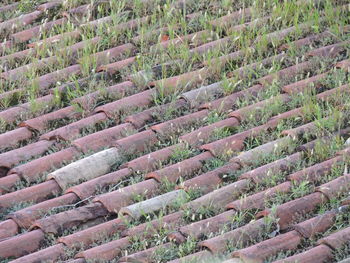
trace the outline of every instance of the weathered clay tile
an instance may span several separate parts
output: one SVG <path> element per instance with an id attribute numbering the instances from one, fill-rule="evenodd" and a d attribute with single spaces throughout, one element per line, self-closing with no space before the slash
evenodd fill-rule
<path id="1" fill-rule="evenodd" d="M 94 199 L 94 202 L 98 202 L 102 203 L 105 208 L 111 213 L 117 213 L 121 208 L 129 205 L 133 203 L 133 198 L 137 195 L 141 195 L 147 197 L 149 197 L 155 193 L 159 190 L 159 184 L 155 179 L 150 179 L 122 188 L 118 189 L 108 193 L 100 195 Z"/>
<path id="2" fill-rule="evenodd" d="M 84 128 L 88 127 L 92 127 L 97 124 L 97 123 L 102 122 L 107 120 L 107 116 L 103 113 L 102 112 L 100 113 L 94 114 L 90 116 L 62 127 L 49 132 L 42 135 L 40 137 L 41 140 L 50 140 L 54 139 L 71 140 L 76 138 L 80 135 L 80 131 Z"/>
<path id="3" fill-rule="evenodd" d="M 114 141 L 118 140 L 131 134 L 136 133 L 136 131 L 130 123 L 121 124 L 107 129 L 102 130 L 75 140 L 71 143 L 80 150 L 85 153 L 93 151 L 95 152 L 104 148 L 108 148 L 112 146 Z"/>
<path id="4" fill-rule="evenodd" d="M 214 158 L 210 152 L 204 152 L 200 154 L 172 165 L 168 166 L 156 171 L 147 174 L 145 178 L 147 179 L 152 178 L 160 182 L 167 181 L 171 182 L 175 182 L 181 177 L 185 177 L 193 175 L 197 171 L 198 171 L 202 168 L 204 164 L 203 162 L 212 158 Z"/>
<path id="5" fill-rule="evenodd" d="M 228 45 L 230 43 L 231 39 L 230 37 L 224 37 L 202 45 L 196 47 L 189 50 L 191 51 L 188 51 L 192 54 L 202 54 L 209 51 L 214 49 L 216 50 L 220 50 L 224 47 Z"/>
<path id="6" fill-rule="evenodd" d="M 236 213 L 234 210 L 230 210 L 215 216 L 202 220 L 201 220 L 179 228 L 179 232 L 185 235 L 185 236 L 189 236 L 195 238 L 200 238 L 204 235 L 218 232 L 221 229 L 226 225 L 232 222 L 234 217 Z"/>
<path id="7" fill-rule="evenodd" d="M 225 165 L 195 177 L 185 181 L 180 185 L 178 186 L 179 188 L 190 189 L 198 189 L 202 194 L 208 193 L 216 189 L 218 185 L 219 185 L 225 180 L 225 176 L 241 168 L 239 164 L 231 162 L 230 162 Z"/>
<path id="8" fill-rule="evenodd" d="M 203 30 L 197 32 L 182 36 L 177 36 L 173 39 L 171 39 L 161 42 L 150 47 L 149 49 L 154 52 L 160 51 L 169 47 L 170 46 L 176 46 L 184 43 L 188 43 L 191 47 L 195 47 L 200 45 L 206 43 L 208 38 L 212 37 L 213 34 L 214 33 L 208 30 Z"/>
<path id="9" fill-rule="evenodd" d="M 347 227 L 331 234 L 330 235 L 323 238 L 318 241 L 318 244 L 323 244 L 328 246 L 332 248 L 333 249 L 339 249 L 349 242 L 350 238 L 350 227 Z"/>
<path id="10" fill-rule="evenodd" d="M 0 7 L 0 12 L 4 12 L 9 11 L 16 9 L 16 7 L 20 4 L 17 2 L 9 4 L 8 4 Z"/>
<path id="11" fill-rule="evenodd" d="M 118 218 L 86 229 L 60 238 L 57 241 L 64 244 L 69 247 L 80 248 L 87 247 L 94 242 L 100 240 L 109 236 L 113 236 L 116 232 L 122 231 L 126 228 L 125 219 Z"/>
<path id="12" fill-rule="evenodd" d="M 297 262 L 310 263 L 316 263 L 314 262 L 325 263 L 330 262 L 333 260 L 333 256 L 331 248 L 330 248 L 326 245 L 319 245 L 317 246 L 312 248 L 304 252 L 288 257 L 287 258 L 275 261 L 272 263 L 293 263 Z"/>
<path id="13" fill-rule="evenodd" d="M 325 213 L 317 216 L 293 226 L 294 230 L 295 230 L 301 234 L 304 238 L 309 238 L 313 237 L 318 233 L 323 233 L 333 225 L 336 218 L 336 212 L 334 211 L 329 211 Z"/>
<path id="14" fill-rule="evenodd" d="M 145 238 L 150 237 L 155 234 L 156 234 L 157 230 L 161 229 L 165 229 L 170 230 L 175 228 L 184 224 L 184 220 L 183 218 L 184 214 L 181 210 L 174 213 L 167 215 L 166 215 L 160 219 L 156 219 L 146 223 L 140 224 L 131 228 L 129 228 L 122 232 L 121 236 L 142 236 L 142 238 Z"/>
<path id="15" fill-rule="evenodd" d="M 62 25 L 68 22 L 66 18 L 59 18 L 61 19 L 54 20 L 31 28 L 17 33 L 11 35 L 11 37 L 14 41 L 16 43 L 22 43 L 27 41 L 38 35 L 43 31 L 48 31 L 54 27 L 55 26 Z"/>
<path id="16" fill-rule="evenodd" d="M 151 129 L 160 134 L 164 136 L 170 136 L 175 133 L 181 131 L 181 129 L 194 124 L 202 122 L 205 120 L 209 113 L 209 111 L 207 110 L 202 110 L 197 112 L 196 112 L 171 120 L 152 126 Z"/>
<path id="17" fill-rule="evenodd" d="M 299 152 L 295 153 L 286 157 L 267 164 L 259 167 L 240 175 L 239 179 L 249 179 L 253 180 L 256 184 L 262 183 L 265 180 L 271 176 L 276 172 L 281 171 L 286 171 L 290 168 L 291 168 L 295 165 L 300 161 L 302 160 L 302 154 Z"/>
<path id="18" fill-rule="evenodd" d="M 65 0 L 56 0 L 52 1 L 38 5 L 36 9 L 40 11 L 45 11 L 53 9 L 58 7 L 61 6 L 64 1 Z"/>
<path id="19" fill-rule="evenodd" d="M 281 151 L 288 148 L 292 143 L 294 141 L 289 137 L 284 137 L 261 145 L 250 150 L 241 153 L 231 159 L 230 161 L 239 163 L 242 167 L 244 166 L 248 166 L 254 164 L 254 162 L 259 161 L 259 159 L 269 154 L 273 154 L 277 152 L 277 151 Z"/>
<path id="20" fill-rule="evenodd" d="M 61 41 L 64 39 L 77 39 L 79 38 L 81 34 L 78 29 L 73 31 L 67 32 L 43 39 L 32 43 L 28 43 L 27 47 L 32 48 L 39 47 L 45 45 L 51 45 Z"/>
<path id="21" fill-rule="evenodd" d="M 103 206 L 102 204 L 98 203 L 92 203 L 87 205 L 70 210 L 56 214 L 40 219 L 36 220 L 30 229 L 39 228 L 46 233 L 50 233 L 57 234 L 62 233 L 66 229 L 72 228 L 90 220 L 95 219 L 99 217 L 105 216 L 109 213 Z"/>
<path id="22" fill-rule="evenodd" d="M 185 206 L 194 210 L 200 209 L 201 207 L 220 206 L 218 207 L 224 206 L 236 199 L 250 188 L 250 182 L 245 179 L 238 181 L 228 185 L 220 188 L 198 198 L 186 204 Z"/>
<path id="23" fill-rule="evenodd" d="M 0 242 L 5 239 L 16 235 L 18 232 L 18 228 L 19 230 L 17 223 L 11 219 L 10 219 L 0 222 Z"/>
<path id="24" fill-rule="evenodd" d="M 28 127 L 31 129 L 36 130 L 41 132 L 47 130 L 45 129 L 49 128 L 50 122 L 57 120 L 68 118 L 74 119 L 82 116 L 82 113 L 77 111 L 73 106 L 69 106 L 64 108 L 63 108 L 40 116 L 23 122 L 19 125 L 22 127 Z"/>
<path id="25" fill-rule="evenodd" d="M 96 91 L 74 99 L 74 102 L 78 103 L 85 109 L 90 109 L 94 107 L 98 101 L 99 96 L 106 94 L 108 97 L 113 98 L 123 97 L 126 93 L 131 91 L 136 88 L 133 84 L 133 83 L 129 81 L 127 81 L 111 86 L 107 87 L 104 89 Z"/>
<path id="26" fill-rule="evenodd" d="M 161 250 L 163 251 L 167 249 L 170 249 L 172 245 L 171 243 L 166 243 L 138 252 L 125 256 L 121 258 L 120 257 L 120 262 L 152 262 L 152 258 L 157 252 L 157 251 Z"/>
<path id="27" fill-rule="evenodd" d="M 169 146 L 165 148 L 147 154 L 133 160 L 121 166 L 123 167 L 127 167 L 132 170 L 136 172 L 150 172 L 156 169 L 157 166 L 161 164 L 161 162 L 168 160 L 171 157 L 175 150 L 179 150 L 185 148 L 185 144 L 174 144 L 176 145 Z"/>
<path id="28" fill-rule="evenodd" d="M 22 209 L 15 212 L 9 214 L 8 217 L 15 221 L 18 225 L 22 228 L 28 229 L 34 222 L 36 220 L 44 216 L 52 209 L 66 205 L 70 205 L 78 202 L 79 198 L 73 193 L 69 193 L 39 203 Z"/>
<path id="29" fill-rule="evenodd" d="M 344 41 L 331 45 L 312 50 L 307 53 L 306 52 L 306 56 L 310 56 L 325 57 L 325 56 L 329 57 L 333 57 L 335 56 L 346 48 L 346 44 L 347 46 L 350 42 L 348 41 Z"/>
<path id="30" fill-rule="evenodd" d="M 115 59 L 119 57 L 124 54 L 132 53 L 135 49 L 135 47 L 133 44 L 129 43 L 127 43 L 107 50 L 96 53 L 92 55 L 91 56 L 96 59 L 96 63 L 98 67 L 99 66 L 103 64 L 108 64 L 110 60 Z"/>
<path id="31" fill-rule="evenodd" d="M 268 85 L 272 83 L 274 79 L 278 79 L 289 80 L 293 79 L 296 75 L 309 71 L 314 70 L 312 69 L 316 66 L 315 65 L 312 61 L 305 61 L 290 67 L 281 70 L 275 73 L 273 73 L 261 78 L 258 80 L 260 84 L 264 85 Z"/>
<path id="32" fill-rule="evenodd" d="M 306 37 L 292 42 L 287 44 L 283 44 L 280 48 L 282 50 L 286 50 L 290 48 L 290 47 L 299 48 L 309 45 L 315 42 L 327 37 L 331 36 L 331 33 L 327 31 L 325 31 L 319 34 L 310 35 Z"/>
<path id="33" fill-rule="evenodd" d="M 183 263 L 196 261 L 205 260 L 211 260 L 209 259 L 213 256 L 212 255 L 209 251 L 205 250 L 202 251 L 198 252 L 197 252 L 181 258 L 169 261 L 167 262 L 170 263 Z"/>
<path id="34" fill-rule="evenodd" d="M 132 173 L 129 169 L 125 168 L 126 169 L 122 169 L 115 172 L 109 173 L 88 181 L 75 186 L 71 187 L 66 190 L 66 194 L 71 192 L 76 194 L 82 200 L 83 200 L 92 196 L 97 192 L 102 189 L 105 189 L 112 186 L 117 184 L 124 179 L 130 176 Z"/>
<path id="35" fill-rule="evenodd" d="M 325 174 L 330 173 L 333 166 L 343 161 L 343 157 L 342 156 L 338 156 L 333 158 L 332 158 L 323 162 L 315 164 L 315 165 L 308 167 L 289 175 L 288 177 L 290 180 L 299 182 L 303 181 L 307 181 L 312 182 L 320 180 Z"/>
<path id="36" fill-rule="evenodd" d="M 3 150 L 7 148 L 14 147 L 20 143 L 22 141 L 24 141 L 30 139 L 32 136 L 33 135 L 31 131 L 25 127 L 23 127 L 16 129 L 0 134 L 0 150 Z"/>
<path id="37" fill-rule="evenodd" d="M 242 198 L 234 201 L 226 205 L 226 208 L 231 209 L 233 209 L 237 211 L 244 211 L 250 209 L 264 209 L 266 202 L 267 201 L 275 196 L 280 193 L 286 193 L 290 192 L 292 188 L 292 184 L 289 182 L 285 182 L 276 186 L 249 196 L 242 197 Z"/>
<path id="38" fill-rule="evenodd" d="M 35 185 L 3 195 L 0 196 L 0 210 L 10 207 L 16 203 L 25 202 L 33 202 L 35 203 L 43 201 L 53 196 L 61 191 L 57 183 L 53 179 L 48 181 Z"/>
<path id="39" fill-rule="evenodd" d="M 136 59 L 136 57 L 134 56 L 129 58 L 128 58 L 112 63 L 105 65 L 103 65 L 97 68 L 97 72 L 104 71 L 110 74 L 115 74 L 122 69 L 135 63 Z"/>
<path id="40" fill-rule="evenodd" d="M 237 152 L 241 151 L 244 147 L 244 142 L 247 138 L 251 136 L 253 137 L 261 132 L 265 131 L 270 127 L 267 125 L 261 125 L 256 127 L 224 138 L 201 146 L 200 149 L 206 150 L 211 152 L 214 156 L 220 157 L 221 156 L 230 156 Z"/>
<path id="41" fill-rule="evenodd" d="M 344 70 L 349 71 L 350 65 L 350 59 L 346 59 L 348 60 L 344 60 L 342 61 L 337 63 L 336 66 L 338 68 L 340 68 Z"/>
<path id="42" fill-rule="evenodd" d="M 131 240 L 130 242 L 129 237 L 123 237 L 125 238 L 118 239 L 89 249 L 81 252 L 76 255 L 76 258 L 84 258 L 87 260 L 111 260 L 119 256 L 120 256 L 121 252 L 131 245 Z"/>
<path id="43" fill-rule="evenodd" d="M 277 55 L 266 58 L 258 62 L 255 62 L 241 67 L 231 72 L 227 73 L 227 76 L 231 78 L 231 77 L 240 78 L 245 78 L 253 75 L 254 76 L 257 69 L 262 66 L 266 66 L 270 65 L 274 62 L 282 62 L 285 58 L 286 60 L 287 56 L 285 53 L 282 53 Z M 258 79 L 259 83 L 263 85 L 268 83 L 259 81 L 262 79 Z M 275 75 L 267 75 L 266 78 L 271 79 L 269 78 Z"/>
<path id="44" fill-rule="evenodd" d="M 49 73 L 42 76 L 41 76 L 35 80 L 40 88 L 40 90 L 45 90 L 57 82 L 60 81 L 67 79 L 69 76 L 73 75 L 77 75 L 81 73 L 81 69 L 80 65 L 73 65 L 66 68 Z"/>
<path id="45" fill-rule="evenodd" d="M 10 19 L 0 23 L 0 29 L 1 31 L 9 29 L 13 29 L 18 27 L 22 27 L 26 25 L 30 24 L 39 18 L 43 13 L 44 12 L 40 11 L 37 10 L 30 13 L 25 14 L 21 16 L 16 17 L 12 19 Z"/>
<path id="46" fill-rule="evenodd" d="M 206 86 L 203 86 L 197 89 L 191 90 L 184 93 L 182 93 L 181 97 L 185 99 L 185 100 L 189 102 L 191 108 L 196 108 L 201 104 L 205 102 L 209 101 L 223 94 L 223 90 L 222 87 L 223 83 L 221 82 L 217 82 Z"/>
<path id="47" fill-rule="evenodd" d="M 199 107 L 201 108 L 216 109 L 222 112 L 232 109 L 238 100 L 238 99 L 246 97 L 251 96 L 255 97 L 263 88 L 263 86 L 261 85 L 255 85 L 251 87 L 241 91 L 236 92 L 231 95 L 226 96 L 222 98 L 206 103 L 205 103 Z"/>
<path id="48" fill-rule="evenodd" d="M 201 127 L 189 133 L 180 136 L 180 139 L 185 142 L 192 146 L 200 145 L 208 141 L 211 137 L 215 135 L 215 132 L 221 129 L 229 129 L 235 127 L 239 125 L 239 121 L 235 118 L 229 118 L 222 120 L 206 126 Z"/>
<path id="49" fill-rule="evenodd" d="M 150 87 L 155 87 L 156 89 L 161 91 L 164 95 L 168 95 L 172 93 L 178 89 L 184 90 L 188 90 L 192 87 L 201 83 L 203 83 L 206 78 L 208 78 L 210 74 L 210 70 L 207 68 L 202 68 L 200 69 L 195 71 L 184 73 L 180 75 L 156 81 L 149 83 Z"/>
<path id="50" fill-rule="evenodd" d="M 53 95 L 50 94 L 36 99 L 32 102 L 28 102 L 14 107 L 12 107 L 0 112 L 0 119 L 8 123 L 12 123 L 16 121 L 18 118 L 27 113 L 31 113 L 32 105 L 36 105 L 41 109 L 43 109 L 50 106 L 54 98 Z"/>
<path id="51" fill-rule="evenodd" d="M 279 220 L 280 229 L 282 230 L 286 229 L 294 223 L 299 220 L 300 216 L 308 213 L 316 209 L 317 206 L 327 201 L 323 194 L 318 192 L 316 192 L 306 196 L 290 201 L 281 205 L 277 206 L 276 211 L 276 216 Z M 257 214 L 257 218 L 261 215 L 266 215 L 267 210 Z"/>
<path id="52" fill-rule="evenodd" d="M 241 258 L 244 262 L 261 263 L 266 259 L 271 256 L 275 255 L 280 252 L 290 250 L 296 249 L 301 242 L 301 236 L 295 231 L 291 231 L 284 234 L 281 234 L 275 237 L 261 242 L 255 245 L 237 251 L 233 253 L 233 257 L 237 257 Z"/>
<path id="53" fill-rule="evenodd" d="M 0 195 L 11 192 L 12 188 L 16 185 L 16 183 L 21 181 L 21 177 L 19 175 L 15 174 L 10 174 L 8 175 L 0 178 Z"/>
<path id="54" fill-rule="evenodd" d="M 260 110 L 268 106 L 272 103 L 277 101 L 281 101 L 281 103 L 286 103 L 290 101 L 291 97 L 287 94 L 283 94 L 275 97 L 270 98 L 253 104 L 239 109 L 229 114 L 230 117 L 235 117 L 240 121 L 245 119 L 249 117 L 252 113 L 253 112 Z"/>
<path id="55" fill-rule="evenodd" d="M 124 153 L 131 154 L 139 152 L 142 152 L 146 150 L 150 147 L 154 145 L 158 142 L 158 139 L 156 135 L 153 131 L 149 130 L 146 130 L 129 136 L 128 137 L 117 140 L 114 144 L 120 151 Z"/>
<path id="56" fill-rule="evenodd" d="M 44 140 L 29 144 L 23 147 L 16 149 L 0 154 L 0 173 L 1 177 L 6 175 L 7 172 L 14 166 L 20 163 L 21 162 L 26 161 L 36 156 L 43 154 L 49 150 L 55 143 L 56 142 Z"/>
<path id="57" fill-rule="evenodd" d="M 121 208 L 119 212 L 122 215 L 127 215 L 135 219 L 138 219 L 145 215 L 158 211 L 174 203 L 179 202 L 179 200 L 185 200 L 186 196 L 186 192 L 184 190 L 181 189 L 177 190 L 171 191 L 143 201 Z"/>
<path id="58" fill-rule="evenodd" d="M 33 252 L 39 249 L 45 237 L 43 231 L 39 230 L 33 230 L 35 231 L 26 232 L 22 234 L 0 242 L 0 254 L 2 258 L 15 257 L 20 257 Z"/>
<path id="59" fill-rule="evenodd" d="M 125 97 L 119 100 L 100 106 L 95 109 L 95 112 L 102 112 L 106 113 L 109 117 L 113 118 L 114 117 L 120 112 L 122 112 L 128 109 L 133 108 L 148 106 L 153 103 L 155 92 L 155 90 L 151 89 L 144 91 L 131 96 Z"/>
<path id="60" fill-rule="evenodd" d="M 349 93 L 350 89 L 350 86 L 348 84 L 344 84 L 346 85 L 343 85 L 333 89 L 325 91 L 321 93 L 316 95 L 317 99 L 321 100 L 325 100 L 332 96 L 339 95 L 341 94 L 345 96 L 345 95 Z"/>
<path id="61" fill-rule="evenodd" d="M 180 99 L 173 103 L 169 103 L 152 107 L 141 112 L 136 113 L 129 116 L 125 118 L 125 122 L 129 122 L 133 124 L 136 128 L 140 129 L 144 127 L 147 123 L 152 123 L 157 116 L 161 116 L 169 111 L 186 109 L 187 107 L 187 103 L 184 99 Z"/>
<path id="62" fill-rule="evenodd" d="M 282 91 L 283 91 L 289 94 L 294 94 L 302 92 L 306 89 L 310 87 L 317 86 L 315 87 L 319 86 L 320 82 L 330 73 L 326 72 L 328 73 L 324 73 L 316 75 L 312 77 L 301 80 L 282 87 Z"/>
<path id="63" fill-rule="evenodd" d="M 250 18 L 252 14 L 252 12 L 251 8 L 244 8 L 237 11 L 233 12 L 229 14 L 215 19 L 210 21 L 210 24 L 216 27 L 220 28 L 225 27 L 229 27 L 233 24 L 238 22 L 245 18 Z"/>
<path id="64" fill-rule="evenodd" d="M 218 236 L 212 238 L 199 243 L 199 246 L 207 248 L 214 254 L 220 253 L 224 253 L 227 248 L 227 244 L 233 247 L 240 245 L 247 245 L 248 243 L 256 240 L 266 228 L 264 220 L 260 219 L 247 224 Z"/>
<path id="65" fill-rule="evenodd" d="M 15 174 L 19 175 L 23 179 L 28 182 L 33 182 L 42 176 L 44 172 L 48 171 L 53 168 L 61 166 L 65 162 L 72 160 L 81 154 L 78 150 L 73 147 L 69 147 L 67 148 L 36 159 L 15 167 L 10 170 L 9 173 L 10 175 Z"/>
<path id="66" fill-rule="evenodd" d="M 331 200 L 332 199 L 338 198 L 343 194 L 349 192 L 350 186 L 350 174 L 346 174 L 348 175 L 341 176 L 335 179 L 316 188 L 316 191 L 318 191 L 324 194 L 327 198 Z"/>
<path id="67" fill-rule="evenodd" d="M 68 187 L 78 183 L 84 181 L 90 180 L 105 174 L 109 172 L 112 167 L 121 159 L 121 154 L 119 150 L 115 148 L 111 148 L 101 151 L 79 160 L 61 168 L 47 175 L 47 179 L 54 179 L 61 188 L 63 190 L 67 189 Z"/>
<path id="68" fill-rule="evenodd" d="M 59 260 L 61 256 L 65 255 L 65 249 L 63 244 L 57 244 L 52 246 L 33 253 L 22 257 L 17 259 L 11 262 L 20 263 L 18 262 L 27 263 L 33 263 L 38 262 L 38 260 L 41 262 L 54 262 Z"/>

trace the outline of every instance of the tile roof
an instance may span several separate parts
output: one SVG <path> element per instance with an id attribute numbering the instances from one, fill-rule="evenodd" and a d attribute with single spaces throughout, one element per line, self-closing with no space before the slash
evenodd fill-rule
<path id="1" fill-rule="evenodd" d="M 348 168 L 350 150 L 349 93 L 349 4 L 343 0 L 332 3 L 317 1 L 286 1 L 276 4 L 253 1 L 159 1 L 155 0 L 127 1 L 6 1 L 0 5 L 0 262 L 242 262 L 349 262 L 350 227 L 348 223 L 350 179 Z"/>

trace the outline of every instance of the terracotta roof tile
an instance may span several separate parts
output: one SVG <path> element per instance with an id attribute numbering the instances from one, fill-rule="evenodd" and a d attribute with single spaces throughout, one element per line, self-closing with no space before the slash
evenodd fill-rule
<path id="1" fill-rule="evenodd" d="M 165 4 L 148 0 L 122 5 L 113 5 L 107 1 L 72 3 L 56 0 L 52 2 L 1 4 L 0 29 L 4 28 L 0 48 L 2 65 L 1 72 L 0 197 L 0 258 L 14 262 L 33 262 L 42 261 L 83 263 L 88 261 L 147 262 L 187 262 L 195 257 L 210 261 L 219 254 L 232 256 L 227 262 L 291 262 L 297 260 L 308 262 L 333 262 L 338 252 L 349 240 L 346 222 L 341 222 L 343 228 L 334 232 L 348 208 L 339 204 L 348 204 L 349 181 L 347 168 L 349 148 L 348 106 L 346 102 L 350 90 L 347 81 L 349 25 L 337 17 L 346 17 L 348 5 L 329 9 L 338 15 L 328 19 L 327 6 L 312 2 L 278 3 L 274 9 L 267 4 L 248 7 L 240 1 L 229 6 L 213 2 L 207 4 L 180 0 Z M 344 117 L 335 129 L 318 129 L 323 125 L 332 125 L 338 114 Z M 318 20 L 304 14 L 306 7 L 321 16 Z M 269 115 L 265 115 L 277 101 L 280 107 Z M 306 181 L 309 189 L 300 192 Z M 33 101 L 40 107 L 33 112 Z M 313 105 L 304 105 L 309 99 Z"/>

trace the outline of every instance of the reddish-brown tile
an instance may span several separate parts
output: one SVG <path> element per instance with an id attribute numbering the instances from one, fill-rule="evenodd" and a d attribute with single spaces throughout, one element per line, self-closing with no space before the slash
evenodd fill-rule
<path id="1" fill-rule="evenodd" d="M 323 238 L 318 241 L 318 244 L 323 244 L 328 246 L 332 248 L 333 249 L 341 249 L 344 245 L 349 243 L 350 237 L 350 227 L 348 227 L 333 233 Z"/>
<path id="2" fill-rule="evenodd" d="M 296 249 L 301 242 L 301 238 L 299 234 L 295 231 L 291 231 L 284 234 L 279 235 L 275 237 L 261 242 L 257 244 L 250 247 L 239 250 L 233 253 L 233 257 L 237 257 L 241 258 L 245 262 L 258 263 L 262 263 L 266 259 L 271 256 L 275 255 L 280 252 L 290 250 Z"/>
<path id="3" fill-rule="evenodd" d="M 327 263 L 332 261 L 333 259 L 332 249 L 325 245 L 319 245 L 306 251 L 287 258 L 275 261 L 272 263 L 294 263 L 298 262 L 309 263 Z"/>
<path id="4" fill-rule="evenodd" d="M 28 120 L 25 121 L 20 124 L 21 127 L 28 127 L 28 128 L 42 132 L 49 128 L 50 122 L 56 121 L 57 120 L 69 118 L 72 119 L 78 118 L 82 116 L 82 113 L 76 111 L 76 108 L 72 106 L 68 106 L 68 107 L 63 108 L 32 119 Z"/>
<path id="5" fill-rule="evenodd" d="M 44 172 L 48 171 L 53 168 L 61 166 L 65 162 L 72 160 L 76 157 L 81 154 L 78 150 L 73 147 L 67 148 L 54 153 L 44 156 L 15 167 L 10 170 L 9 173 L 11 175 L 14 173 L 18 175 L 23 179 L 28 182 L 33 182 L 42 176 Z"/>
<path id="6" fill-rule="evenodd" d="M 42 135 L 40 137 L 41 140 L 51 140 L 55 139 L 70 140 L 77 138 L 79 136 L 82 129 L 88 127 L 92 127 L 97 124 L 97 123 L 102 122 L 107 120 L 107 116 L 103 113 L 98 113 L 82 119 L 65 126 L 49 132 Z"/>
<path id="7" fill-rule="evenodd" d="M 149 198 L 153 194 L 157 192 L 159 187 L 159 183 L 154 179 L 150 179 L 116 190 L 99 196 L 94 199 L 95 202 L 99 202 L 103 204 L 107 209 L 110 213 L 117 213 L 122 207 L 127 206 L 133 203 L 133 198 L 136 195 L 143 195 Z"/>
<path id="8" fill-rule="evenodd" d="M 32 133 L 30 130 L 25 127 L 21 128 L 19 128 L 0 134 L 0 150 L 4 150 L 4 149 L 17 146 L 21 141 L 24 141 L 29 139 L 32 137 Z"/>
<path id="9" fill-rule="evenodd" d="M 16 203 L 26 202 L 30 202 L 37 203 L 45 200 L 55 195 L 56 194 L 61 192 L 61 189 L 57 183 L 53 180 L 50 180 L 45 182 L 25 188 L 0 196 L 0 210 L 10 207 Z"/>
<path id="10" fill-rule="evenodd" d="M 205 161 L 213 158 L 210 152 L 203 152 L 203 153 L 188 159 L 179 162 L 156 171 L 149 173 L 144 177 L 147 179 L 152 178 L 157 180 L 159 182 L 167 181 L 171 182 L 175 182 L 181 177 L 185 178 L 192 175 L 203 167 Z"/>
<path id="11" fill-rule="evenodd" d="M 229 129 L 233 127 L 235 127 L 239 125 L 239 121 L 235 118 L 228 118 L 214 123 L 207 126 L 202 127 L 184 135 L 180 136 L 180 139 L 185 142 L 192 146 L 195 146 L 200 145 L 208 141 L 210 138 L 215 136 L 215 133 L 221 129 Z"/>
<path id="12" fill-rule="evenodd" d="M 251 179 L 257 184 L 264 182 L 264 181 L 275 173 L 275 172 L 286 171 L 291 168 L 295 165 L 300 161 L 302 160 L 302 153 L 298 152 L 283 158 L 275 161 L 259 167 L 249 171 L 239 176 L 239 179 Z"/>
<path id="13" fill-rule="evenodd" d="M 294 226 L 293 228 L 298 232 L 305 238 L 311 238 L 315 236 L 316 234 L 325 232 L 328 229 L 334 224 L 336 217 L 336 211 L 330 211 L 320 215 L 319 215 L 310 219 L 300 223 Z"/>
<path id="14" fill-rule="evenodd" d="M 200 175 L 185 181 L 179 186 L 177 187 L 182 188 L 186 189 L 184 190 L 193 189 L 197 189 L 201 191 L 201 193 L 208 193 L 216 189 L 218 185 L 222 183 L 225 179 L 225 176 L 239 169 L 240 169 L 240 165 L 236 163 L 233 163 L 229 162 L 229 163 L 223 166 L 216 169 Z"/>
<path id="15" fill-rule="evenodd" d="M 24 233 L 11 238 L 0 242 L 0 254 L 2 258 L 15 257 L 20 257 L 33 252 L 39 249 L 45 237 L 44 232 L 40 230 L 32 230 L 34 231 L 26 232 Z"/>
<path id="16" fill-rule="evenodd" d="M 233 108 L 236 104 L 240 98 L 248 97 L 251 96 L 255 97 L 263 88 L 263 86 L 261 85 L 255 85 L 251 87 L 241 91 L 236 92 L 231 95 L 226 96 L 222 98 L 217 99 L 210 102 L 205 103 L 200 106 L 200 108 L 215 109 L 221 112 L 225 112 Z"/>
<path id="17" fill-rule="evenodd" d="M 256 240 L 266 228 L 264 220 L 260 219 L 261 220 L 254 221 L 243 226 L 230 231 L 223 234 L 201 242 L 200 241 L 199 246 L 209 249 L 212 253 L 216 254 L 225 252 L 228 246 L 234 247 L 240 245 L 240 244 L 245 245 Z"/>
<path id="18" fill-rule="evenodd" d="M 115 234 L 126 229 L 125 221 L 127 221 L 127 218 L 118 218 L 86 229 L 60 238 L 56 241 L 62 243 L 71 248 L 71 247 L 78 248 L 82 248 L 87 247 L 96 241 L 102 240 Z"/>
<path id="19" fill-rule="evenodd" d="M 66 229 L 72 228 L 72 227 L 81 225 L 81 224 L 90 220 L 95 219 L 99 217 L 105 216 L 109 213 L 103 206 L 102 204 L 98 203 L 92 203 L 87 205 L 70 210 L 56 214 L 40 219 L 36 220 L 31 227 L 31 229 L 39 228 L 46 233 L 58 234 L 63 232 Z"/>
<path id="20" fill-rule="evenodd" d="M 0 222 L 0 242 L 5 239 L 16 235 L 18 232 L 19 228 L 16 222 L 11 219 L 10 219 Z"/>
<path id="21" fill-rule="evenodd" d="M 185 206 L 194 210 L 200 209 L 202 207 L 207 207 L 214 206 L 221 207 L 226 205 L 236 199 L 250 188 L 250 183 L 247 179 L 243 179 L 213 191 L 190 202 L 185 205 Z"/>
<path id="22" fill-rule="evenodd" d="M 54 245 L 31 254 L 24 256 L 13 261 L 11 262 L 18 263 L 27 263 L 46 262 L 55 262 L 59 261 L 60 257 L 64 255 L 66 251 L 63 244 L 57 244 L 55 245 Z"/>
<path id="23" fill-rule="evenodd" d="M 69 193 L 39 203 L 17 211 L 9 214 L 8 217 L 12 219 L 22 228 L 28 229 L 34 222 L 34 221 L 43 217 L 49 213 L 51 209 L 59 208 L 65 205 L 69 205 L 77 203 L 80 199 L 73 193 Z"/>
<path id="24" fill-rule="evenodd" d="M 179 143 L 150 153 L 142 156 L 131 161 L 121 166 L 123 167 L 127 167 L 132 170 L 136 172 L 150 172 L 156 169 L 157 166 L 161 164 L 161 162 L 168 160 L 171 157 L 175 150 L 178 150 L 183 149 L 187 146 L 183 145 L 185 144 Z"/>
<path id="25" fill-rule="evenodd" d="M 197 123 L 203 122 L 206 118 L 208 116 L 209 112 L 208 110 L 202 110 L 197 112 L 196 112 L 171 120 L 152 126 L 151 129 L 160 134 L 163 136 L 170 136 L 180 131 L 187 126 L 193 125 Z"/>
<path id="26" fill-rule="evenodd" d="M 155 90 L 151 89 L 144 91 L 121 99 L 98 107 L 95 110 L 95 112 L 103 112 L 112 118 L 119 116 L 118 114 L 131 108 L 143 107 L 148 106 L 153 103 L 155 92 Z"/>
<path id="27" fill-rule="evenodd" d="M 236 200 L 228 204 L 227 204 L 226 208 L 231 209 L 233 209 L 237 211 L 243 211 L 251 209 L 264 209 L 266 202 L 267 201 L 274 197 L 276 194 L 281 193 L 286 193 L 291 191 L 292 185 L 290 182 L 286 182 L 276 186 L 249 196 L 245 197 L 241 198 L 243 199 Z"/>
<path id="28" fill-rule="evenodd" d="M 19 175 L 15 174 L 11 174 L 0 178 L 0 195 L 11 192 L 12 189 L 16 184 L 17 183 L 21 181 L 21 177 Z"/>
<path id="29" fill-rule="evenodd" d="M 234 216 L 237 213 L 233 210 L 230 210 L 215 216 L 202 220 L 201 220 L 179 228 L 179 232 L 185 235 L 185 236 L 189 236 L 198 239 L 205 235 L 208 235 L 212 233 L 216 233 L 218 232 L 233 220 Z"/>
<path id="30" fill-rule="evenodd" d="M 129 241 L 129 237 L 125 237 L 120 239 L 109 242 L 102 245 L 98 246 L 92 248 L 79 253 L 76 256 L 76 258 L 84 258 L 87 260 L 111 260 L 119 256 L 120 256 L 121 252 L 131 245 L 131 242 Z"/>
<path id="31" fill-rule="evenodd" d="M 83 200 L 90 197 L 95 195 L 97 192 L 102 190 L 103 189 L 108 189 L 108 187 L 114 186 L 121 182 L 123 180 L 127 178 L 132 175 L 132 172 L 127 168 L 123 169 L 122 169 L 115 172 L 109 173 L 87 181 L 72 187 L 68 188 L 65 192 L 68 193 L 72 192 L 76 194 L 82 200 Z"/>

